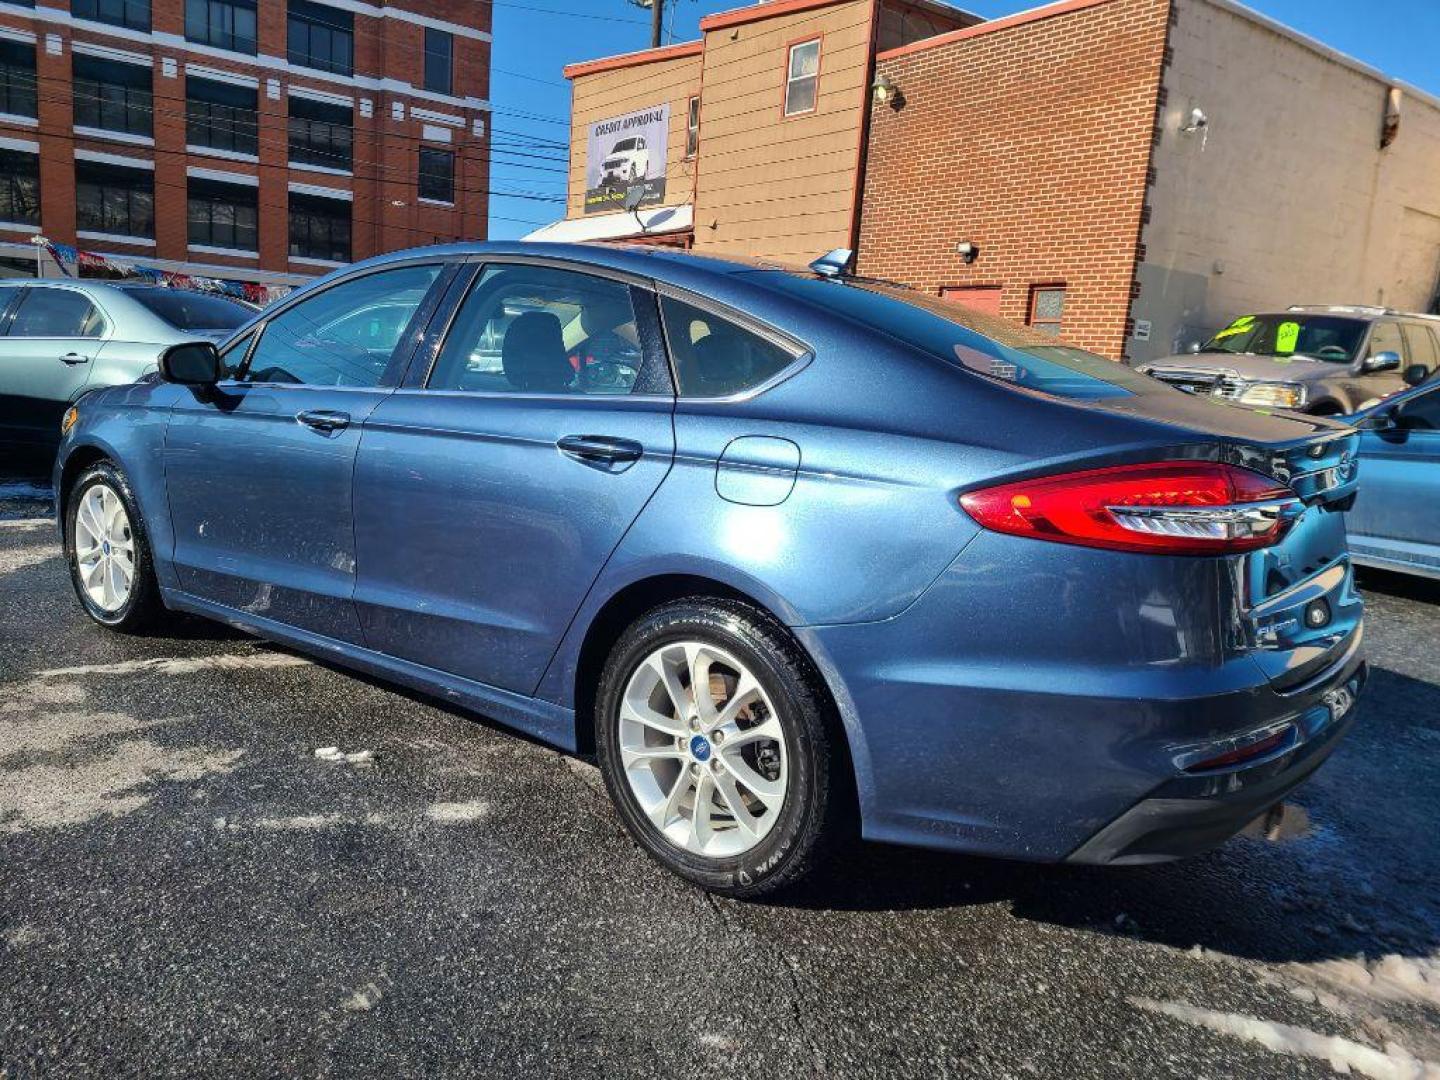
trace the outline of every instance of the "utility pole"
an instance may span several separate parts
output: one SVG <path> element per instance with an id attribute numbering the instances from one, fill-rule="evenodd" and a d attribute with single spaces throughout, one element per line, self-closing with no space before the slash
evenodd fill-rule
<path id="1" fill-rule="evenodd" d="M 652 15 L 651 48 L 658 48 L 662 43 L 663 13 L 665 0 L 651 0 Z"/>

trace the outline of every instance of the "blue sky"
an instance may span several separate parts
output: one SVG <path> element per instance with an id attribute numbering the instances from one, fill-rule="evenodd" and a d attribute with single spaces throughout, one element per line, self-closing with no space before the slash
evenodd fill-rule
<path id="1" fill-rule="evenodd" d="M 490 235 L 496 239 L 514 238 L 562 215 L 570 95 L 560 70 L 568 63 L 648 47 L 650 13 L 624 0 L 494 0 L 494 39 L 492 85 L 494 149 Z M 1440 0 L 1249 0 L 1250 6 L 1414 86 L 1440 95 Z M 666 41 L 695 39 L 701 15 L 741 5 L 742 0 L 668 0 Z M 1035 6 L 1036 0 L 962 0 L 956 5 L 991 19 Z"/>

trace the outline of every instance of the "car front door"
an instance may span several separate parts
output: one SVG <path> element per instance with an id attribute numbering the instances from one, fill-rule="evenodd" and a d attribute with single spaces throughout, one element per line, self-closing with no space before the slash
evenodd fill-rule
<path id="1" fill-rule="evenodd" d="M 356 471 L 357 608 L 370 647 L 467 679 L 524 694 L 530 694 L 602 566 L 671 467 L 673 395 L 652 293 L 628 280 L 518 260 L 477 269 L 442 341 L 417 357 L 405 386 L 384 401 L 365 422 Z"/>
<path id="2" fill-rule="evenodd" d="M 63 286 L 26 286 L 9 317 L 8 333 L 0 340 L 0 438 L 12 443 L 39 448 L 53 448 L 60 441 L 59 421 L 66 408 L 81 392 L 110 331 L 109 319 L 84 292 Z"/>
<path id="3" fill-rule="evenodd" d="M 1386 320 L 1374 322 L 1365 347 L 1360 352 L 1361 359 L 1348 386 L 1352 409 L 1365 408 L 1404 387 L 1402 377 L 1409 355 L 1398 323 Z M 1388 352 L 1394 353 L 1401 359 L 1397 368 L 1373 372 L 1367 371 L 1365 365 L 1376 356 Z"/>
<path id="4" fill-rule="evenodd" d="M 299 299 L 262 324 L 244 349 L 237 349 L 234 375 L 213 388 L 188 388 L 172 409 L 165 442 L 166 481 L 175 541 L 173 560 L 183 590 L 204 600 L 343 641 L 363 644 L 352 601 L 355 567 L 351 482 L 363 422 L 393 389 L 415 340 L 406 328 L 424 323 L 438 298 L 445 263 L 420 261 L 371 271 Z"/>
<path id="5" fill-rule="evenodd" d="M 1357 552 L 1427 567 L 1430 571 L 1440 569 L 1440 386 L 1405 398 L 1392 409 L 1393 427 L 1362 431 L 1359 493 L 1346 523 Z"/>

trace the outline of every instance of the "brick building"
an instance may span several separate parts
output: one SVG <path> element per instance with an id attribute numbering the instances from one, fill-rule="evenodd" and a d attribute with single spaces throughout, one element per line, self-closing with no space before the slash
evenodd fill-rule
<path id="1" fill-rule="evenodd" d="M 31 236 L 169 271 L 268 284 L 292 284 L 346 262 L 417 244 L 486 236 L 489 136 L 490 5 L 461 0 L 119 0 L 0 0 L 0 265 L 18 273 L 34 265 Z"/>
<path id="2" fill-rule="evenodd" d="M 1299 303 L 1377 303 L 1418 311 L 1435 305 L 1440 284 L 1440 102 L 1229 0 L 1065 0 L 991 22 L 929 0 L 769 0 L 701 19 L 702 40 L 567 67 L 574 92 L 568 218 L 531 235 L 536 239 L 625 238 L 804 262 L 833 247 L 855 248 L 857 270 L 1021 320 L 1112 358 L 1150 359 L 1198 340 L 1240 312 Z M 609 125 L 665 115 L 663 173 L 650 177 L 637 215 L 613 209 L 628 177 L 605 177 L 628 130 Z"/>

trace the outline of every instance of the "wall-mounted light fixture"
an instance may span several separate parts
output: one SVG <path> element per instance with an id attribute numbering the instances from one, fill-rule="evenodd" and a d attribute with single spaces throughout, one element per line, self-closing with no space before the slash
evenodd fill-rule
<path id="1" fill-rule="evenodd" d="M 980 253 L 979 246 L 969 241 L 962 241 L 956 245 L 956 252 L 966 265 L 974 264 Z"/>
<path id="2" fill-rule="evenodd" d="M 1187 122 L 1181 129 L 1184 134 L 1194 134 L 1208 127 L 1208 118 L 1202 109 L 1198 106 L 1191 109 L 1188 115 Z"/>
<path id="3" fill-rule="evenodd" d="M 889 104 L 897 109 L 902 99 L 899 88 L 889 77 L 882 74 L 877 76 L 872 84 L 872 99 L 875 104 L 881 106 Z"/>

